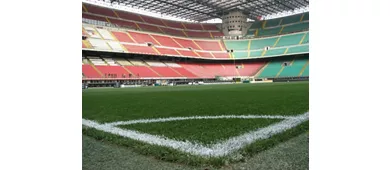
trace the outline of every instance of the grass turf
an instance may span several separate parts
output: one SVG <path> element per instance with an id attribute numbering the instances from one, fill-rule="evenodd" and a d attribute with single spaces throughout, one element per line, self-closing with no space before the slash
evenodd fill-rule
<path id="1" fill-rule="evenodd" d="M 153 123 L 137 124 L 125 125 L 119 126 L 128 129 L 135 130 L 146 133 L 155 135 L 159 135 L 164 136 L 168 138 L 183 141 L 189 141 L 204 144 L 212 144 L 229 138 L 235 136 L 254 130 L 258 128 L 265 127 L 273 123 L 281 121 L 281 119 L 206 119 L 204 120 L 189 120 L 179 121 L 165 122 Z"/>
<path id="2" fill-rule="evenodd" d="M 83 118 L 94 120 L 100 122 L 108 122 L 150 118 L 203 115 L 246 115 L 250 114 L 257 115 L 294 115 L 303 113 L 308 111 L 309 103 L 309 99 L 308 82 L 300 82 L 298 83 L 249 84 L 227 85 L 193 86 L 173 87 L 154 87 L 138 88 L 116 89 L 88 89 L 83 91 Z M 151 155 L 158 159 L 193 165 L 209 165 L 221 166 L 227 163 L 245 159 L 239 156 L 235 158 L 227 158 L 229 157 L 207 159 L 188 155 L 168 148 L 153 146 L 121 137 L 88 128 L 83 128 L 83 134 L 94 137 L 96 139 L 108 141 L 121 145 L 133 148 L 137 152 L 147 155 Z M 244 148 L 237 153 L 242 156 L 249 156 L 264 150 L 276 144 L 287 140 L 308 130 L 308 124 L 307 122 L 299 126 L 277 135 L 269 139 L 258 141 Z M 192 127 L 189 126 L 184 130 L 177 129 L 176 135 L 184 137 L 188 136 L 187 131 L 197 132 L 196 126 Z M 223 135 L 232 136 L 235 126 L 225 123 L 227 133 Z M 218 133 L 211 128 L 215 124 L 204 124 L 204 129 L 210 129 L 211 133 Z M 147 127 L 137 130 L 144 131 L 150 131 Z M 178 122 L 169 122 L 168 124 Z M 164 128 L 169 127 L 163 125 Z M 254 124 L 252 127 L 256 128 Z"/>

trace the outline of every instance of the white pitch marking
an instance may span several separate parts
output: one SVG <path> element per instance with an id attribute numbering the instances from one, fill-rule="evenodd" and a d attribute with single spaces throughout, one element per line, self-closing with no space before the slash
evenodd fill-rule
<path id="1" fill-rule="evenodd" d="M 239 115 L 205 116 L 181 117 L 135 120 L 122 122 L 124 121 L 102 124 L 89 120 L 83 119 L 82 121 L 83 125 L 97 129 L 106 132 L 144 142 L 150 144 L 168 147 L 187 153 L 194 155 L 208 157 L 218 157 L 227 155 L 260 139 L 266 139 L 276 134 L 283 132 L 296 126 L 309 119 L 309 112 L 296 116 L 280 116 L 258 115 Z M 198 143 L 185 141 L 186 142 L 169 139 L 160 136 L 143 133 L 133 130 L 122 129 L 114 126 L 141 123 L 148 123 L 195 119 L 222 119 L 224 118 L 230 118 L 253 119 L 258 118 L 281 119 L 286 119 L 282 121 L 263 128 L 260 128 L 254 131 L 249 132 L 239 136 L 234 137 L 208 147 Z"/>
<path id="2" fill-rule="evenodd" d="M 220 115 L 218 116 L 201 116 L 181 117 L 174 117 L 164 118 L 148 119 L 144 119 L 125 121 L 121 121 L 109 123 L 104 124 L 106 125 L 115 126 L 122 125 L 126 125 L 142 123 L 154 123 L 159 122 L 178 121 L 184 120 L 203 119 L 230 119 L 234 118 L 245 119 L 255 119 L 259 118 L 270 119 L 296 119 L 296 116 L 290 116 L 270 115 Z"/>

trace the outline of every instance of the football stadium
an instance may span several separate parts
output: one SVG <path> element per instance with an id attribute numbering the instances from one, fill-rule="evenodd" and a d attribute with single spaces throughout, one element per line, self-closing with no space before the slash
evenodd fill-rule
<path id="1" fill-rule="evenodd" d="M 82 0 L 82 103 L 83 169 L 290 169 L 308 169 L 309 97 L 309 0 Z"/>

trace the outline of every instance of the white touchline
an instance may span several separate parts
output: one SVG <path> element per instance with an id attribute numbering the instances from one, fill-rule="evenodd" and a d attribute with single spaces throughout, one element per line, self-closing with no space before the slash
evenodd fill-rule
<path id="1" fill-rule="evenodd" d="M 199 156 L 218 157 L 227 155 L 256 141 L 262 139 L 266 139 L 276 134 L 283 132 L 296 126 L 309 119 L 309 111 L 303 114 L 295 116 L 282 116 L 260 115 L 232 115 L 210 116 L 175 117 L 168 118 L 146 119 L 127 121 L 122 121 L 110 123 L 100 124 L 94 121 L 83 119 L 81 124 L 106 132 L 151 144 L 156 145 L 173 148 L 185 153 Z M 229 118 L 252 119 L 260 118 L 273 119 L 284 119 L 284 120 L 266 127 L 262 128 L 231 138 L 219 143 L 217 143 L 208 147 L 198 143 L 186 141 L 186 142 L 169 139 L 160 136 L 143 133 L 134 130 L 122 129 L 115 126 L 142 123 L 149 123 L 173 121 L 197 119 L 227 119 Z"/>

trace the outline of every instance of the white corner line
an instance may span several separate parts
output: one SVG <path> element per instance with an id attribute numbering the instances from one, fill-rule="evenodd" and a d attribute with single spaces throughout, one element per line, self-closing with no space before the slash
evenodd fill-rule
<path id="1" fill-rule="evenodd" d="M 113 134 L 150 144 L 176 149 L 182 152 L 194 155 L 206 157 L 216 157 L 225 156 L 256 141 L 257 140 L 269 138 L 274 135 L 285 131 L 294 127 L 309 119 L 309 111 L 303 114 L 295 116 L 281 116 L 259 115 L 233 115 L 211 116 L 174 117 L 168 118 L 146 119 L 128 121 L 124 121 L 102 124 L 86 119 L 82 119 L 82 125 Z M 140 123 L 149 123 L 196 119 L 225 119 L 229 118 L 253 119 L 259 118 L 276 119 L 284 119 L 284 120 L 266 127 L 255 130 L 223 141 L 210 146 L 205 146 L 199 143 L 186 141 L 184 142 L 166 138 L 161 136 L 154 135 L 143 133 L 134 130 L 122 129 L 115 126 Z"/>

